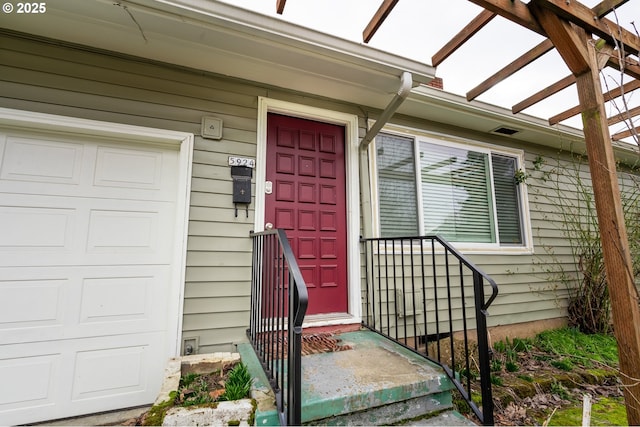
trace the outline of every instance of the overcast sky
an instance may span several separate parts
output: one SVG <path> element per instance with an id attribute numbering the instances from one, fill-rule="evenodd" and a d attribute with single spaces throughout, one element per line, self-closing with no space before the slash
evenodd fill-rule
<path id="1" fill-rule="evenodd" d="M 429 64 L 433 55 L 483 9 L 466 0 L 400 0 L 368 45 Z M 462 95 L 543 40 L 542 36 L 500 17 L 496 17 L 460 49 L 437 67 L 436 75 L 444 79 L 444 90 Z M 288 0 L 283 15 L 276 15 L 276 0 L 222 0 L 232 4 L 361 43 L 363 30 L 383 0 Z M 564 62 L 554 50 L 480 96 L 479 100 L 510 109 L 516 103 L 570 74 Z M 575 86 L 570 87 L 523 112 L 546 119 L 578 104 Z M 633 31 L 632 20 L 640 27 L 640 0 L 630 0 L 617 11 L 618 20 L 622 26 Z M 618 73 L 608 68 L 604 74 L 609 76 L 610 85 L 621 80 Z M 576 127 L 582 127 L 579 116 L 562 123 Z M 594 7 L 600 0 L 581 0 L 585 6 Z M 630 99 L 632 106 L 640 105 L 640 99 Z M 609 107 L 608 115 L 613 115 L 613 107 Z M 610 14 L 609 19 L 615 20 L 614 16 Z M 618 131 L 623 124 L 613 130 Z"/>

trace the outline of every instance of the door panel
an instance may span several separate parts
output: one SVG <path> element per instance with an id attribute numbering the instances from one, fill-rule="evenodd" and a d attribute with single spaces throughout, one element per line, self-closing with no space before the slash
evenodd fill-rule
<path id="1" fill-rule="evenodd" d="M 266 195 L 265 223 L 273 223 L 275 228 L 285 229 L 309 291 L 309 301 L 308 314 L 348 312 L 346 205 L 345 141 L 345 127 L 273 114 L 268 115 L 267 164 L 266 179 L 273 183 L 273 193 Z"/>

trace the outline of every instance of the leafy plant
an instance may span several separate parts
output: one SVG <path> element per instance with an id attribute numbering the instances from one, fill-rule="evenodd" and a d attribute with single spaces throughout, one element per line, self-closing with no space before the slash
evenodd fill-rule
<path id="1" fill-rule="evenodd" d="M 251 376 L 246 367 L 243 363 L 238 363 L 229 374 L 228 379 L 225 385 L 225 392 L 220 398 L 220 400 L 236 400 L 248 397 L 251 389 L 252 380 Z"/>
<path id="2" fill-rule="evenodd" d="M 193 373 L 187 374 L 181 377 L 175 400 L 175 404 L 181 406 L 208 405 L 223 400 L 236 400 L 248 397 L 251 388 L 252 380 L 250 373 L 243 363 L 239 363 L 232 367 L 228 366 L 219 371 L 212 372 L 208 374 L 197 374 Z"/>
<path id="3" fill-rule="evenodd" d="M 490 379 L 492 384 L 498 386 L 502 386 L 503 384 L 503 379 L 499 376 L 495 375 L 491 375 Z"/>
<path id="4" fill-rule="evenodd" d="M 534 170 L 539 171 L 543 168 L 542 167 L 545 163 L 545 161 L 543 157 L 539 155 L 538 155 L 534 161 L 533 162 Z"/>
<path id="5" fill-rule="evenodd" d="M 534 344 L 531 339 L 525 339 L 515 338 L 511 341 L 507 336 L 504 341 L 499 341 L 494 344 L 494 349 L 499 357 L 493 360 L 501 363 L 497 363 L 491 367 L 500 368 L 495 371 L 500 371 L 502 368 L 502 362 L 504 362 L 504 367 L 507 372 L 517 372 L 520 368 L 518 364 L 518 353 L 529 352 Z"/>
<path id="6" fill-rule="evenodd" d="M 522 374 L 517 376 L 519 377 L 518 378 L 528 382 L 532 382 L 535 380 L 530 375 Z"/>
<path id="7" fill-rule="evenodd" d="M 516 183 L 518 184 L 525 183 L 528 177 L 528 176 L 522 169 L 518 169 L 514 174 L 514 178 Z"/>
<path id="8" fill-rule="evenodd" d="M 505 367 L 508 372 L 517 372 L 519 369 L 519 367 L 517 363 L 510 361 L 508 361 L 505 363 Z"/>
<path id="9" fill-rule="evenodd" d="M 570 396 L 568 391 L 564 385 L 563 385 L 559 382 L 554 380 L 551 384 L 550 391 L 553 395 L 554 394 L 563 399 L 568 399 Z"/>
<path id="10" fill-rule="evenodd" d="M 459 374 L 461 377 L 465 377 L 469 379 L 475 379 L 476 375 L 472 370 L 468 370 L 467 368 L 464 368 L 460 370 Z"/>
<path id="11" fill-rule="evenodd" d="M 530 339 L 514 338 L 511 346 L 514 352 L 527 352 L 531 350 L 532 346 L 532 342 Z"/>
<path id="12" fill-rule="evenodd" d="M 567 358 L 562 358 L 564 359 L 555 360 L 551 361 L 550 364 L 555 367 L 562 370 L 566 371 L 570 371 L 574 368 L 574 364 L 572 363 L 571 359 Z"/>
<path id="13" fill-rule="evenodd" d="M 188 373 L 181 377 L 180 381 L 179 388 L 189 387 L 199 376 L 198 374 L 194 373 Z"/>
<path id="14" fill-rule="evenodd" d="M 201 405 L 211 403 L 215 400 L 209 393 L 209 387 L 204 377 L 197 375 L 195 377 L 191 377 L 180 386 L 178 391 L 181 399 L 180 406 L 190 406 Z"/>

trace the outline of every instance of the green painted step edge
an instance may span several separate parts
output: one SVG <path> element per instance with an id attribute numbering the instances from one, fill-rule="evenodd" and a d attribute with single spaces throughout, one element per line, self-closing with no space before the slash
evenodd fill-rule
<path id="1" fill-rule="evenodd" d="M 255 426 L 279 426 L 280 424 L 273 394 L 266 375 L 250 343 L 238 343 L 237 349 L 242 361 L 246 366 L 254 381 L 253 381 L 251 394 L 252 398 L 256 399 L 258 406 L 255 413 Z"/>
<path id="2" fill-rule="evenodd" d="M 313 423 L 320 422 L 321 424 L 332 425 L 331 419 L 338 417 L 340 419 L 348 418 L 349 414 L 362 413 L 380 408 L 401 404 L 405 401 L 401 400 L 392 400 L 387 402 L 383 402 L 378 405 L 366 407 L 355 408 L 353 409 L 336 406 L 337 401 L 327 402 L 323 405 L 304 406 L 303 411 L 302 423 Z M 434 408 L 427 411 L 433 410 L 438 411 L 449 409 L 453 406 L 452 401 L 452 396 L 450 390 L 427 395 L 409 398 L 406 402 L 416 402 L 422 399 L 427 399 L 430 401 L 428 406 Z M 378 424 L 377 422 L 371 424 Z M 337 425 L 344 425 L 339 423 Z"/>

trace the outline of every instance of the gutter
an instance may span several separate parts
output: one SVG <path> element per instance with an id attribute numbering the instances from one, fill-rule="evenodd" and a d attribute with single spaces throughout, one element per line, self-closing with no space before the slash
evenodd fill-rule
<path id="1" fill-rule="evenodd" d="M 406 71 L 405 70 L 401 76 L 401 81 L 399 89 L 394 97 L 384 110 L 378 119 L 368 131 L 362 140 L 359 148 L 364 151 L 378 133 L 408 96 L 411 91 L 413 85 L 412 74 Z"/>
<path id="2" fill-rule="evenodd" d="M 373 125 L 367 132 L 360 144 L 359 157 L 359 161 L 361 209 L 363 222 L 362 227 L 363 235 L 368 237 L 373 235 L 373 225 L 371 184 L 369 172 L 369 160 L 367 147 L 400 106 L 406 99 L 412 90 L 413 84 L 412 73 L 405 71 L 401 74 L 400 85 L 396 94 Z"/>

